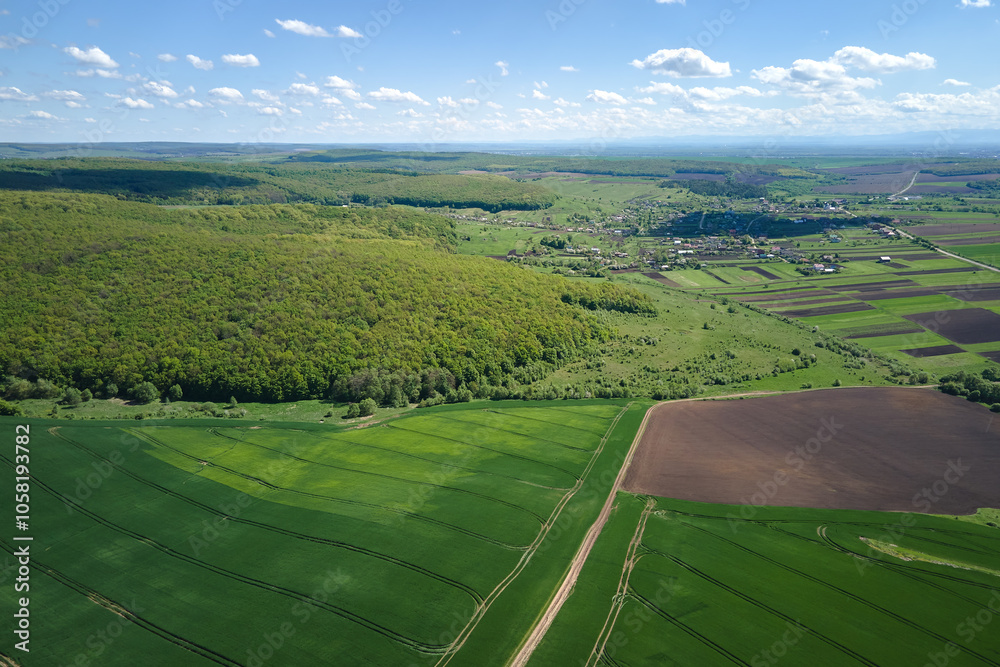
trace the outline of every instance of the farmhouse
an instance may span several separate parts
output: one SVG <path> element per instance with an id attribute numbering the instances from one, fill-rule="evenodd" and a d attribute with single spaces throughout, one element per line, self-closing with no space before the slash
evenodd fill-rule
<path id="1" fill-rule="evenodd" d="M 881 256 L 878 261 L 880 263 L 888 264 L 892 261 L 890 256 Z"/>

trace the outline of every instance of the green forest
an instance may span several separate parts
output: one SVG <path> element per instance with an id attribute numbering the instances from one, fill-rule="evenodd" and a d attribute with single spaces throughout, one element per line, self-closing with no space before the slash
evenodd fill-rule
<path id="1" fill-rule="evenodd" d="M 316 398 L 358 401 L 368 397 L 383 405 L 402 405 L 409 401 L 517 395 L 520 384 L 532 382 L 616 334 L 595 311 L 654 313 L 650 298 L 624 286 L 563 279 L 489 259 L 454 255 L 455 229 L 450 219 L 403 208 L 324 207 L 308 204 L 170 209 L 103 194 L 0 192 L 0 268 L 6 296 L 0 303 L 0 372 L 7 398 L 52 394 L 52 385 L 86 391 L 97 397 L 130 396 L 151 383 L 161 395 L 176 385 L 186 399 L 283 401 Z"/>
<path id="2" fill-rule="evenodd" d="M 393 204 L 426 207 L 480 208 L 493 212 L 504 210 L 533 210 L 551 207 L 556 195 L 536 184 L 517 182 L 498 175 L 423 174 L 414 171 L 380 168 L 347 169 L 336 165 L 315 163 L 266 164 L 141 161 L 117 158 L 61 158 L 54 160 L 0 160 L 0 181 L 5 189 L 16 190 L 101 193 L 132 201 L 180 205 L 230 205 L 288 203 L 389 205 Z"/>

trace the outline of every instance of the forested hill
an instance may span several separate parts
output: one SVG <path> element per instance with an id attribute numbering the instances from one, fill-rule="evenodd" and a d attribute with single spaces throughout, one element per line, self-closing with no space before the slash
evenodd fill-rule
<path id="1" fill-rule="evenodd" d="M 314 163 L 285 164 L 175 162 L 133 160 L 117 158 L 62 158 L 51 160 L 0 160 L 0 189 L 57 192 L 83 192 L 109 194 L 125 200 L 164 204 L 225 204 L 311 203 L 330 205 L 357 203 L 368 205 L 394 204 L 431 207 L 480 208 L 493 212 L 504 210 L 535 210 L 551 206 L 556 198 L 552 192 L 536 184 L 515 181 L 499 175 L 423 174 L 414 171 L 380 168 L 345 168 L 339 165 Z"/>
<path id="2" fill-rule="evenodd" d="M 122 394 L 148 380 L 162 392 L 177 384 L 190 399 L 290 400 L 325 396 L 354 400 L 370 396 L 383 403 L 401 403 L 455 390 L 489 395 L 492 387 L 535 380 L 614 334 L 593 312 L 602 308 L 634 312 L 651 312 L 649 298 L 613 284 L 571 281 L 483 258 L 459 256 L 448 252 L 455 230 L 447 218 L 392 207 L 375 209 L 281 205 L 170 210 L 100 195 L 0 191 L 0 278 L 5 296 L 0 301 L 0 373 L 32 382 L 38 378 L 102 395 L 113 383 Z"/>

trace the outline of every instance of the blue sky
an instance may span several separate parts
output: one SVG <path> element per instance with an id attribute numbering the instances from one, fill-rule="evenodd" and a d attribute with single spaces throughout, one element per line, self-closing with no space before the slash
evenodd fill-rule
<path id="1" fill-rule="evenodd" d="M 172 3 L 64 0 L 0 1 L 0 141 L 123 141 L 306 142 L 310 143 L 500 141 L 699 136 L 863 135 L 925 130 L 1000 129 L 1000 9 L 994 0 L 843 0 L 832 4 L 777 0 L 508 0 L 502 3 L 395 0 L 314 3 L 292 0 L 272 4 L 251 0 L 176 0 Z"/>

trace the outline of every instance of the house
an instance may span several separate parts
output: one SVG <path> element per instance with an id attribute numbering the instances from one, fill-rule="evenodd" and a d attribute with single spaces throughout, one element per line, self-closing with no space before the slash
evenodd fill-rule
<path id="1" fill-rule="evenodd" d="M 878 261 L 880 263 L 888 264 L 892 261 L 890 256 L 881 256 Z"/>

